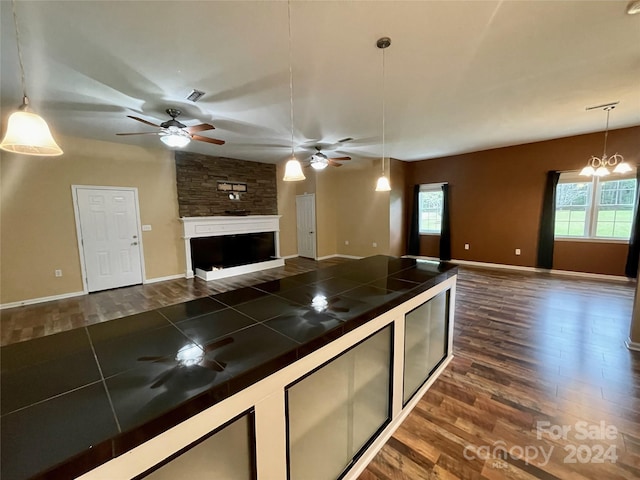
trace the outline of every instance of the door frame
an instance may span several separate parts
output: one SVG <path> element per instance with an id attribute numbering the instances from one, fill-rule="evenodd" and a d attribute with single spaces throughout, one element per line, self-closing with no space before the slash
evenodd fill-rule
<path id="1" fill-rule="evenodd" d="M 78 251 L 80 261 L 81 273 L 84 294 L 89 294 L 83 243 L 82 238 L 80 218 L 77 191 L 80 189 L 105 190 L 110 190 L 129 191 L 134 193 L 134 202 L 139 244 L 140 264 L 142 281 L 143 285 L 147 283 L 145 268 L 145 257 L 143 247 L 138 191 L 137 187 L 95 186 L 97 185 L 71 185 L 76 231 Z"/>
<path id="2" fill-rule="evenodd" d="M 313 242 L 314 246 L 314 254 L 311 258 L 314 260 L 318 260 L 318 249 L 317 238 L 318 240 L 317 231 L 317 212 L 316 197 L 315 193 L 303 193 L 305 194 L 296 195 L 296 235 L 298 232 L 298 223 L 297 200 L 298 197 L 313 197 L 313 212 L 314 234 L 313 232 L 314 240 Z M 297 243 L 296 247 L 297 251 L 299 257 L 300 255 L 299 248 L 299 244 Z M 297 242 L 299 241 L 297 234 Z M 310 258 L 308 257 L 302 257 L 305 258 Z"/>

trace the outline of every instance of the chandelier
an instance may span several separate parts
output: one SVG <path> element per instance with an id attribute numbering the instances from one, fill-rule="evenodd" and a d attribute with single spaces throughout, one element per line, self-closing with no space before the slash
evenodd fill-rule
<path id="1" fill-rule="evenodd" d="M 610 174 L 610 168 L 613 168 L 613 173 L 626 173 L 632 171 L 632 167 L 624 160 L 623 156 L 617 153 L 608 157 L 606 152 L 610 113 L 619 102 L 607 104 L 593 107 L 587 107 L 587 110 L 597 109 L 602 108 L 607 114 L 603 153 L 601 157 L 593 156 L 589 159 L 586 166 L 580 172 L 580 176 L 591 176 L 602 177 Z"/>

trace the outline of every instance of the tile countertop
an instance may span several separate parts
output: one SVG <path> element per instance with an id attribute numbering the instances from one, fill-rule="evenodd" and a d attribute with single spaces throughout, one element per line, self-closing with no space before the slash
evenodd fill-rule
<path id="1" fill-rule="evenodd" d="M 304 356 L 456 273 L 457 268 L 451 264 L 382 256 L 375 256 L 318 270 L 81 328 L 1 348 L 1 477 L 5 480 L 32 478 L 73 478 L 129 450 Z M 312 301 L 319 296 L 326 298 L 326 309 L 313 308 Z"/>

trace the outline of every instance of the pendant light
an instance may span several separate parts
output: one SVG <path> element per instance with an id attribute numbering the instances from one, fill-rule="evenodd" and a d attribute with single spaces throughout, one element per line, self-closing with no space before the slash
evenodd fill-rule
<path id="1" fill-rule="evenodd" d="M 389 180 L 385 173 L 385 94 L 385 49 L 389 47 L 391 43 L 390 37 L 382 37 L 377 42 L 377 47 L 382 49 L 382 157 L 381 161 L 382 169 L 382 175 L 378 178 L 375 191 L 390 191 L 391 189 Z"/>
<path id="2" fill-rule="evenodd" d="M 615 167 L 612 173 L 626 173 L 632 171 L 632 167 L 624 160 L 623 156 L 617 153 L 609 157 L 606 153 L 610 113 L 619 102 L 613 102 L 613 103 L 591 107 L 587 107 L 586 110 L 599 109 L 601 108 L 607 112 L 607 117 L 605 130 L 604 145 L 603 153 L 602 157 L 592 156 L 588 161 L 586 166 L 580 172 L 580 176 L 593 176 L 602 177 L 610 174 L 608 167 Z"/>
<path id="3" fill-rule="evenodd" d="M 288 31 L 289 53 L 289 79 L 290 101 L 290 114 L 291 136 L 291 157 L 286 163 L 283 181 L 300 181 L 305 179 L 300 162 L 295 158 L 294 147 L 294 118 L 293 95 L 292 55 L 291 22 L 291 3 L 290 0 L 288 2 Z"/>
<path id="4" fill-rule="evenodd" d="M 19 64 L 20 68 L 23 94 L 22 104 L 17 111 L 11 114 L 8 120 L 7 130 L 3 139 L 0 143 L 0 149 L 20 154 L 46 156 L 60 156 L 63 152 L 53 138 L 46 122 L 42 117 L 30 111 L 28 97 L 26 91 L 25 77 L 16 11 L 15 0 L 12 0 L 13 15 Z"/>

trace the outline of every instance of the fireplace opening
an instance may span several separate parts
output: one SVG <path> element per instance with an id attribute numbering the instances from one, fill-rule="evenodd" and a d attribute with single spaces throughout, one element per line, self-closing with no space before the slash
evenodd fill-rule
<path id="1" fill-rule="evenodd" d="M 205 271 L 240 266 L 276 259 L 275 244 L 275 232 L 265 232 L 263 233 L 254 233 L 194 238 L 190 238 L 192 263 L 194 269 L 198 268 Z"/>

